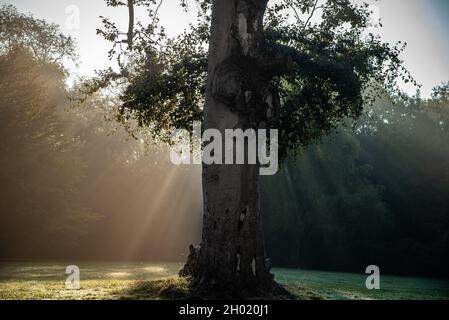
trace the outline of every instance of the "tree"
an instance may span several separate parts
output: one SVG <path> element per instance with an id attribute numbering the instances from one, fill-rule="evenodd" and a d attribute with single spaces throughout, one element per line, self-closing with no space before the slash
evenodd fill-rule
<path id="1" fill-rule="evenodd" d="M 275 176 L 265 177 L 261 180 L 262 203 L 261 208 L 268 251 L 275 265 L 286 267 L 300 267 L 305 269 L 350 272 L 359 272 L 371 263 L 380 266 L 384 274 L 391 274 L 432 277 L 448 277 L 448 260 L 447 256 L 449 233 L 449 165 L 445 159 L 449 158 L 449 141 L 445 124 L 449 110 L 447 102 L 447 85 L 435 87 L 433 99 L 409 98 L 406 102 L 394 97 L 379 98 L 373 106 L 367 107 L 353 130 L 350 126 L 341 125 L 336 132 L 300 150 L 300 156 L 287 159 L 281 172 Z"/>
<path id="2" fill-rule="evenodd" d="M 74 44 L 71 39 L 62 35 L 57 27 L 28 15 L 21 14 L 12 6 L 0 6 L 0 97 L 0 134 L 2 138 L 0 142 L 0 192 L 1 196 L 0 213 L 0 259 L 16 259 L 23 256 L 44 258 L 48 257 L 49 252 L 63 254 L 67 253 L 76 246 L 87 225 L 96 219 L 97 215 L 79 203 L 80 178 L 84 173 L 83 163 L 77 153 L 79 146 L 74 138 L 66 133 L 67 121 L 62 120 L 63 108 L 67 106 L 67 90 L 64 83 L 67 73 L 62 64 L 63 60 L 75 58 Z"/>
<path id="3" fill-rule="evenodd" d="M 114 43 L 109 57 L 116 57 L 120 68 L 117 73 L 111 69 L 103 72 L 84 89 L 88 94 L 113 82 L 120 82 L 125 88 L 121 95 L 122 103 L 117 119 L 127 125 L 134 119 L 142 127 L 147 127 L 153 137 L 169 142 L 171 128 L 190 129 L 193 120 L 202 120 L 204 129 L 218 129 L 224 137 L 225 129 L 274 128 L 279 130 L 280 153 L 283 159 L 291 150 L 315 140 L 331 130 L 344 118 L 358 118 L 365 103 L 372 102 L 379 94 L 379 88 L 395 91 L 397 78 L 402 77 L 406 81 L 414 81 L 400 63 L 401 45 L 391 47 L 372 34 L 365 34 L 364 30 L 371 24 L 368 4 L 356 5 L 348 0 L 283 0 L 268 6 L 268 0 L 198 0 L 198 22 L 176 39 L 167 38 L 156 14 L 163 1 L 149 0 L 120 1 L 107 0 L 108 6 L 129 6 L 131 19 L 136 5 L 147 7 L 151 23 L 146 26 L 131 23 L 125 40 L 120 40 L 121 33 L 113 22 L 103 17 L 104 28 L 97 32 Z M 191 248 L 191 255 L 182 274 L 192 276 L 192 293 L 205 297 L 271 297 L 284 294 L 270 273 L 270 263 L 265 254 L 259 206 L 259 165 L 203 165 L 203 230 L 201 248 Z M 128 43 L 128 52 L 119 51 L 122 43 Z M 188 10 L 190 2 L 182 0 L 181 5 Z"/>
<path id="4" fill-rule="evenodd" d="M 373 168 L 365 163 L 360 163 L 360 154 L 362 150 L 358 137 L 350 127 L 341 126 L 337 132 L 330 135 L 321 142 L 309 146 L 302 151 L 301 156 L 287 160 L 284 164 L 284 169 L 280 174 L 262 179 L 262 212 L 267 240 L 267 249 L 271 254 L 274 263 L 314 270 L 350 271 L 356 272 L 375 262 L 384 270 L 387 266 L 376 262 L 381 260 L 383 249 L 387 251 L 385 240 L 391 232 L 389 225 L 389 212 L 382 198 L 382 186 L 371 182 Z"/>
<path id="5" fill-rule="evenodd" d="M 52 63 L 61 65 L 64 60 L 69 60 L 76 61 L 75 44 L 72 38 L 61 33 L 58 25 L 48 23 L 44 20 L 38 19 L 30 15 L 19 13 L 13 5 L 3 5 L 0 9 L 0 54 L 4 54 L 10 52 L 15 48 L 25 48 L 30 51 L 35 59 L 43 63 Z"/>

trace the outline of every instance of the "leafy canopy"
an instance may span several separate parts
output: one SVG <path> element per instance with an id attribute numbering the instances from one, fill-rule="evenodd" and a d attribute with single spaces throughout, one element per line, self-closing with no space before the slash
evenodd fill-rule
<path id="1" fill-rule="evenodd" d="M 264 62 L 281 61 L 281 66 L 272 71 L 272 85 L 279 87 L 281 102 L 280 117 L 270 126 L 279 129 L 281 153 L 285 156 L 288 150 L 309 144 L 334 128 L 345 118 L 355 119 L 361 115 L 364 105 L 371 103 L 384 91 L 400 93 L 396 83 L 401 77 L 404 82 L 414 81 L 403 65 L 399 55 L 406 45 L 399 43 L 395 47 L 382 42 L 380 37 L 366 31 L 373 26 L 370 8 L 367 4 L 357 5 L 348 0 L 281 0 L 269 5 L 266 11 L 262 43 L 262 54 L 258 63 L 262 70 Z M 137 120 L 138 125 L 147 129 L 152 137 L 166 141 L 170 140 L 170 131 L 173 127 L 191 130 L 192 121 L 201 120 L 207 71 L 208 44 L 212 5 L 211 0 L 181 1 L 181 6 L 189 11 L 196 4 L 197 21 L 176 38 L 167 37 L 158 18 L 158 10 L 164 1 L 148 0 L 135 1 L 135 6 L 144 6 L 147 10 L 150 22 L 144 26 L 139 21 L 133 31 L 132 45 L 125 52 L 123 45 L 128 40 L 120 40 L 123 35 L 114 23 L 103 17 L 104 28 L 97 32 L 115 44 L 109 54 L 117 59 L 120 69 L 117 73 L 111 69 L 104 71 L 85 88 L 88 94 L 113 82 L 119 83 L 123 89 L 117 120 L 126 123 L 132 120 Z M 126 2 L 107 0 L 109 6 L 127 6 Z"/>

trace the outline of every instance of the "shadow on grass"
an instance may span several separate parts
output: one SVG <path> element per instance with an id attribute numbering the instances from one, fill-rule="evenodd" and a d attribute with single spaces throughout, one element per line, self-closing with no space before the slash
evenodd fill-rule
<path id="1" fill-rule="evenodd" d="M 297 300 L 324 300 L 326 299 L 322 296 L 314 292 L 309 289 L 304 287 L 299 284 L 295 283 L 284 285 L 283 285 L 285 289 L 289 291 L 290 293 L 294 295 L 296 301 Z"/>
<path id="2" fill-rule="evenodd" d="M 145 281 L 138 281 L 131 284 L 130 286 L 119 291 L 114 292 L 114 296 L 122 300 L 180 300 L 189 299 L 190 280 L 186 278 L 166 278 L 168 279 Z M 322 300 L 323 297 L 297 284 L 289 284 L 284 287 L 294 296 L 294 299 L 301 300 Z"/>
<path id="3" fill-rule="evenodd" d="M 178 300 L 187 299 L 189 294 L 189 288 L 190 284 L 188 279 L 182 278 L 166 278 L 168 279 L 145 281 L 137 281 L 128 287 L 114 293 L 119 299 L 126 300 Z"/>

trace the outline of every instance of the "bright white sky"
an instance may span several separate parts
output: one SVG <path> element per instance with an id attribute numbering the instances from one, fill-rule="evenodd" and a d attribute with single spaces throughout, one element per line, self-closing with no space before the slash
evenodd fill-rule
<path id="1" fill-rule="evenodd" d="M 384 40 L 391 43 L 395 43 L 399 40 L 407 42 L 408 46 L 403 56 L 406 66 L 412 73 L 419 83 L 423 84 L 422 92 L 423 96 L 429 96 L 432 87 L 444 81 L 449 81 L 449 0 L 367 0 L 367 2 L 376 5 L 384 26 L 380 33 Z M 96 34 L 96 29 L 101 26 L 99 16 L 103 15 L 111 18 L 127 32 L 128 14 L 125 7 L 117 8 L 106 8 L 104 0 L 1 0 L 2 4 L 6 3 L 15 5 L 22 12 L 30 12 L 35 16 L 60 25 L 64 33 L 69 34 L 76 38 L 78 44 L 81 63 L 80 67 L 74 71 L 81 75 L 93 75 L 95 70 L 100 70 L 111 65 L 107 58 L 107 52 L 111 45 Z M 169 35 L 174 35 L 182 31 L 194 18 L 194 13 L 184 13 L 178 6 L 179 0 L 165 0 L 160 11 L 160 18 Z M 72 5 L 79 9 L 79 29 L 68 28 L 67 22 Z M 408 87 L 403 87 L 407 92 L 413 94 L 415 89 Z"/>

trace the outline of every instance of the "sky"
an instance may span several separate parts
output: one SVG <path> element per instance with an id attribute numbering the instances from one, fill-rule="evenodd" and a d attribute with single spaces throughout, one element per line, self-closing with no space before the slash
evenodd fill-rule
<path id="1" fill-rule="evenodd" d="M 377 16 L 381 18 L 383 26 L 379 33 L 385 41 L 393 44 L 400 40 L 409 44 L 402 56 L 406 66 L 418 82 L 423 85 L 422 90 L 422 97 L 429 97 L 432 87 L 449 80 L 449 0 L 367 0 L 369 4 L 373 5 Z M 112 65 L 106 56 L 111 44 L 96 34 L 96 29 L 101 27 L 99 15 L 107 16 L 117 23 L 123 32 L 127 32 L 128 14 L 126 8 L 107 8 L 104 0 L 0 0 L 2 4 L 13 4 L 22 12 L 31 13 L 35 16 L 60 25 L 63 32 L 72 36 L 76 39 L 79 48 L 80 64 L 78 68 L 72 67 L 77 74 L 88 76 L 94 75 L 94 71 L 103 69 Z M 168 34 L 175 35 L 181 32 L 194 18 L 194 13 L 186 13 L 179 9 L 178 0 L 165 0 L 160 11 L 161 22 L 165 27 Z M 75 27 L 70 17 L 79 12 L 79 25 Z M 404 85 L 403 89 L 410 94 L 415 93 L 416 88 Z M 137 16 L 144 17 L 144 12 L 138 12 Z"/>

